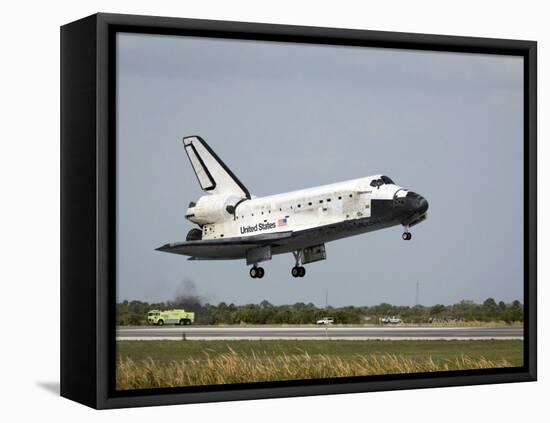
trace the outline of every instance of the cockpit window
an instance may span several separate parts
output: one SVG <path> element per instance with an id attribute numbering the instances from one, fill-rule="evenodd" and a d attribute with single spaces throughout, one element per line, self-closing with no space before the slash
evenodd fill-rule
<path id="1" fill-rule="evenodd" d="M 386 184 L 394 184 L 394 183 L 392 179 L 386 176 L 382 176 L 378 179 L 375 179 L 371 181 L 370 186 L 378 188 L 383 185 Z"/>
<path id="2" fill-rule="evenodd" d="M 392 179 L 386 176 L 382 176 L 378 179 L 375 179 L 371 181 L 370 186 L 375 187 L 380 187 L 381 185 L 388 184 L 395 184 Z"/>

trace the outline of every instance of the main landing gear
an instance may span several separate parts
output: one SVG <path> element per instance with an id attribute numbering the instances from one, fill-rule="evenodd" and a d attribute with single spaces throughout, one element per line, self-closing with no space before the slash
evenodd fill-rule
<path id="1" fill-rule="evenodd" d="M 255 265 L 250 269 L 250 276 L 253 278 L 263 278 L 264 274 L 265 273 L 263 268 Z"/>
<path id="2" fill-rule="evenodd" d="M 306 271 L 305 267 L 301 266 L 295 266 L 291 269 L 291 273 L 293 277 L 304 277 L 306 273 Z"/>
<path id="3" fill-rule="evenodd" d="M 293 277 L 304 277 L 306 273 L 306 271 L 305 267 L 301 266 L 301 259 L 302 251 L 300 250 L 292 253 L 294 257 L 296 262 L 295 266 L 291 269 L 291 273 Z"/>
<path id="4" fill-rule="evenodd" d="M 295 266 L 291 269 L 291 273 L 293 277 L 297 278 L 298 277 L 304 277 L 306 274 L 306 270 L 304 266 L 302 266 L 302 261 L 303 253 L 301 249 L 293 253 L 295 260 Z M 249 273 L 251 278 L 257 278 L 262 279 L 265 273 L 264 269 L 255 264 L 250 269 Z"/>

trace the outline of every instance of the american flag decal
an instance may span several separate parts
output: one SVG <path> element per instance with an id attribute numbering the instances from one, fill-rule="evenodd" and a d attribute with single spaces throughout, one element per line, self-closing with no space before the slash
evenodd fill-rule
<path id="1" fill-rule="evenodd" d="M 278 219 L 277 222 L 277 226 L 279 227 L 288 225 L 287 224 L 287 219 L 286 217 L 284 218 Z"/>

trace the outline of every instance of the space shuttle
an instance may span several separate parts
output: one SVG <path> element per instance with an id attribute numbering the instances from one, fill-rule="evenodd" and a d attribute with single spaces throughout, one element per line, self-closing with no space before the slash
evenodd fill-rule
<path id="1" fill-rule="evenodd" d="M 190 204 L 185 215 L 186 219 L 198 226 L 189 231 L 185 241 L 169 243 L 157 248 L 158 251 L 190 256 L 189 260 L 246 260 L 251 278 L 262 278 L 265 273 L 259 263 L 267 261 L 277 254 L 293 253 L 294 265 L 291 270 L 292 277 L 303 277 L 306 273 L 304 265 L 326 259 L 325 243 L 398 225 L 403 225 L 402 239 L 408 241 L 413 237 L 409 229 L 427 219 L 428 202 L 425 198 L 396 184 L 389 176 L 376 175 L 279 194 L 260 197 L 253 196 L 245 186 L 200 136 L 183 137 L 183 145 L 201 188 L 206 194 Z"/>

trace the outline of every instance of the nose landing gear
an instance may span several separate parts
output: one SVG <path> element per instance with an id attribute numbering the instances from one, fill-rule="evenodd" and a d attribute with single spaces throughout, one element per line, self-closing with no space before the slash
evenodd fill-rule
<path id="1" fill-rule="evenodd" d="M 407 241 L 412 239 L 412 235 L 409 231 L 409 227 L 408 225 L 404 225 L 404 231 L 402 235 L 402 239 Z"/>
<path id="2" fill-rule="evenodd" d="M 263 278 L 264 274 L 265 273 L 263 268 L 255 265 L 250 269 L 250 276 L 253 278 L 259 278 L 259 279 Z"/>

